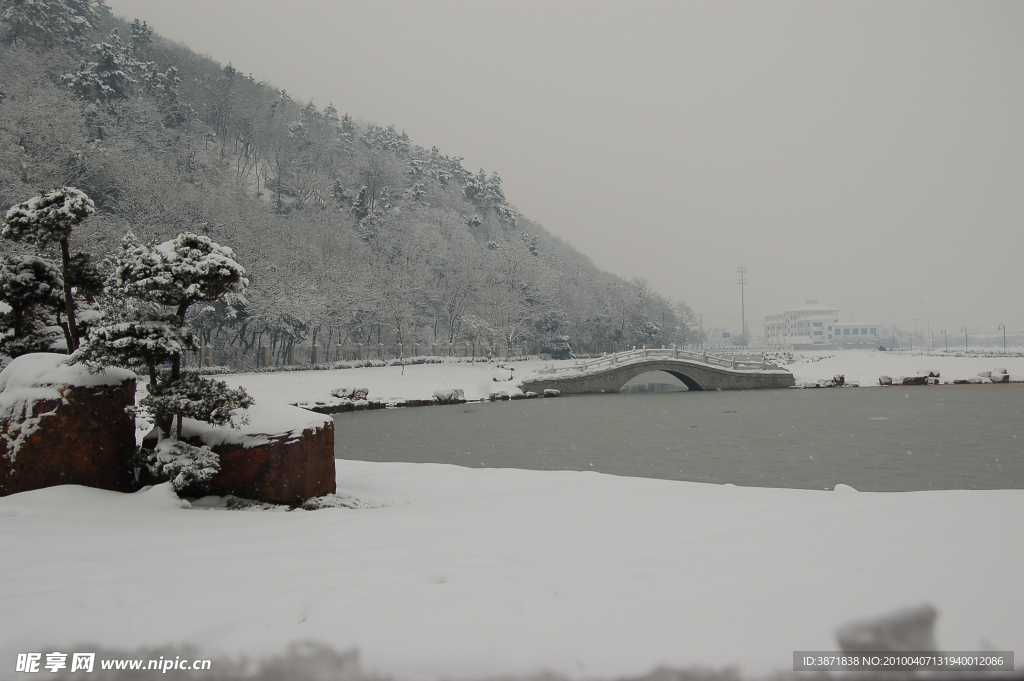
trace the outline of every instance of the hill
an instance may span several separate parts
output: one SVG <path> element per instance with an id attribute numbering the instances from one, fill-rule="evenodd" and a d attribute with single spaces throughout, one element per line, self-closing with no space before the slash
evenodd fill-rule
<path id="1" fill-rule="evenodd" d="M 651 290 L 643 279 L 625 280 L 597 269 L 587 258 L 520 213 L 505 197 L 498 173 L 466 170 L 459 159 L 418 145 L 397 129 L 360 121 L 330 105 L 322 109 L 291 98 L 285 91 L 153 34 L 144 22 L 127 23 L 96 0 L 5 1 L 0 10 L 0 202 L 3 210 L 43 189 L 70 184 L 88 193 L 98 212 L 73 234 L 73 246 L 100 261 L 130 230 L 141 240 L 167 239 L 184 230 L 202 234 L 234 249 L 251 282 L 244 298 L 194 311 L 204 344 L 249 350 L 266 344 L 281 361 L 293 346 L 414 343 L 541 344 L 549 351 L 597 352 L 613 346 L 687 344 L 693 340 L 691 309 Z"/>

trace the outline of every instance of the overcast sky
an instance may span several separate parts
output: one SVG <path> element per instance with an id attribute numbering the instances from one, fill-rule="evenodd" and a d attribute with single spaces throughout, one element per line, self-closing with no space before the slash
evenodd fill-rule
<path id="1" fill-rule="evenodd" d="M 358 2 L 319 0 L 107 0 L 117 15 L 145 20 L 159 33 L 322 107 L 331 102 L 356 118 L 405 130 L 416 144 L 465 158 L 465 167 L 499 172 L 510 204 L 592 258 L 598 266 L 626 277 L 645 276 L 658 291 L 689 303 L 708 325 L 739 328 L 740 296 L 736 268 L 747 266 L 746 314 L 753 338 L 760 338 L 763 316 L 814 300 L 841 308 L 841 318 L 899 324 L 959 334 L 961 324 L 978 331 L 1005 323 L 1011 332 L 1024 329 L 1024 2 L 818 2 L 715 1 L 709 2 L 422 0 Z"/>

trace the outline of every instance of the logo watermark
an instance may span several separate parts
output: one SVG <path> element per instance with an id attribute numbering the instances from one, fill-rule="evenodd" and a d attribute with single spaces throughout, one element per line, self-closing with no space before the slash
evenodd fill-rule
<path id="1" fill-rule="evenodd" d="M 62 671 L 92 673 L 97 667 L 97 653 L 73 653 L 54 652 L 50 653 L 17 653 L 15 671 L 24 673 L 55 672 Z M 196 671 L 211 670 L 212 662 L 208 659 L 182 659 L 179 655 L 172 659 L 161 657 L 157 659 L 125 659 L 121 658 L 103 659 L 98 660 L 98 668 L 102 670 L 144 670 L 165 673 L 169 671 Z"/>

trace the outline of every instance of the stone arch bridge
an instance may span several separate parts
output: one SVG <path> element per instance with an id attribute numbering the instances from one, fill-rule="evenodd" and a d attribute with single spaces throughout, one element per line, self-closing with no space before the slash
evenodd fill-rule
<path id="1" fill-rule="evenodd" d="M 562 394 L 610 393 L 617 391 L 633 378 L 646 372 L 663 371 L 678 378 L 691 390 L 737 390 L 785 388 L 795 385 L 793 374 L 773 364 L 766 364 L 763 355 L 760 361 L 738 361 L 734 357 L 718 356 L 706 352 L 698 353 L 672 349 L 643 349 L 617 353 L 571 366 L 545 369 L 524 379 L 521 390 L 540 393 L 548 389 L 558 390 Z"/>

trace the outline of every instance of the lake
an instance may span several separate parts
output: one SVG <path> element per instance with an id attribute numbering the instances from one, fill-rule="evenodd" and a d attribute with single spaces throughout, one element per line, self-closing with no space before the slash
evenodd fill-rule
<path id="1" fill-rule="evenodd" d="M 475 467 L 597 471 L 608 474 L 765 487 L 829 489 L 842 482 L 863 491 L 904 491 L 938 489 L 1024 489 L 1024 384 L 997 385 L 607 394 L 336 414 L 336 457 L 369 461 L 433 462 Z"/>

